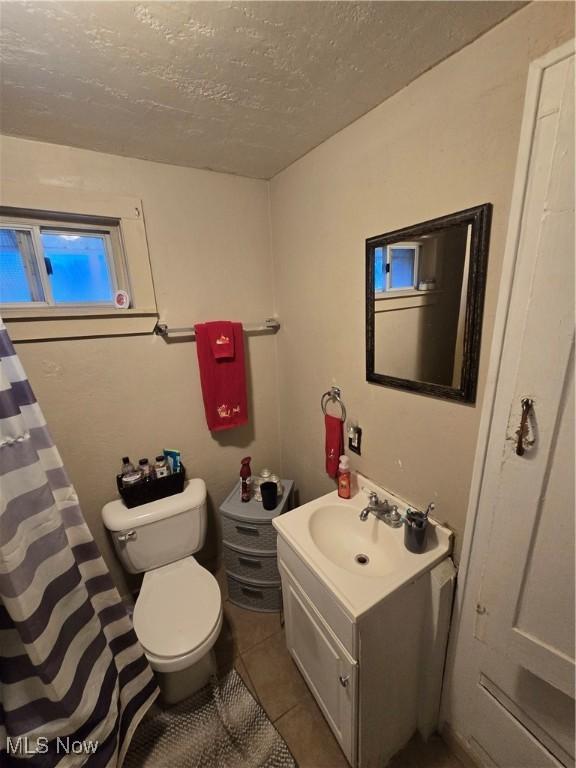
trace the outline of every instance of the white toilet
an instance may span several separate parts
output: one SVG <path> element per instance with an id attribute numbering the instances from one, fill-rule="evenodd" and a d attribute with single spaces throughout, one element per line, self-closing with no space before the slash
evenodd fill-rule
<path id="1" fill-rule="evenodd" d="M 206 534 L 206 486 L 202 479 L 190 479 L 182 493 L 130 509 L 119 499 L 105 505 L 102 511 L 103 523 L 111 533 L 116 551 L 125 569 L 131 573 L 145 573 L 133 616 L 134 628 L 151 666 L 155 671 L 165 702 L 174 703 L 189 696 L 204 685 L 216 668 L 212 649 L 222 626 L 222 602 L 219 586 L 214 576 L 196 562 L 192 555 L 200 550 L 204 543 Z"/>

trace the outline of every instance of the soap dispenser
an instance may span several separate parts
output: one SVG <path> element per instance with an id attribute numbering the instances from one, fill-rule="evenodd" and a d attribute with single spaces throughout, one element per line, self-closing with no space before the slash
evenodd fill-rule
<path id="1" fill-rule="evenodd" d="M 351 483 L 350 485 L 351 474 L 349 464 L 349 459 L 346 455 L 339 456 L 338 479 L 338 497 L 346 499 L 350 499 L 351 493 Z"/>

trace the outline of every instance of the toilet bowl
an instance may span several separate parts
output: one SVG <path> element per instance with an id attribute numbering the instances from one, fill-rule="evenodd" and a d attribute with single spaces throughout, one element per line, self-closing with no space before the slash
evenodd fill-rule
<path id="1" fill-rule="evenodd" d="M 126 508 L 121 500 L 110 502 L 102 510 L 103 522 L 111 534 L 115 549 L 125 569 L 132 573 L 144 572 L 142 585 L 134 607 L 133 619 L 135 632 L 156 675 L 164 700 L 168 703 L 175 703 L 191 695 L 205 684 L 216 670 L 213 648 L 222 627 L 222 601 L 219 585 L 214 576 L 191 556 L 203 546 L 206 532 L 206 489 L 203 480 L 193 479 L 187 483 L 182 493 L 130 509 Z"/>
<path id="2" fill-rule="evenodd" d="M 157 677 L 165 701 L 172 703 L 186 697 L 207 683 L 211 674 L 216 671 L 212 648 L 218 637 L 222 626 L 222 603 L 219 585 L 214 576 L 201 566 L 191 556 L 145 573 L 141 589 L 134 608 L 133 621 L 136 634 Z"/>

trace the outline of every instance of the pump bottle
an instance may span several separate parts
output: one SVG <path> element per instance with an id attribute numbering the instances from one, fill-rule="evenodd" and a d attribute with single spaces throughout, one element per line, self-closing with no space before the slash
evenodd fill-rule
<path id="1" fill-rule="evenodd" d="M 351 474 L 349 466 L 349 457 L 343 455 L 339 457 L 338 478 L 338 495 L 340 498 L 349 499 L 351 495 L 351 488 L 350 486 Z"/>

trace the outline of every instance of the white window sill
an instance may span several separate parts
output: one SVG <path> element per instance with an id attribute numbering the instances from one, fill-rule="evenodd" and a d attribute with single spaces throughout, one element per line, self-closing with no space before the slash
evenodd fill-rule
<path id="1" fill-rule="evenodd" d="M 66 309 L 40 308 L 34 310 L 6 309 L 0 312 L 13 342 L 123 335 L 132 335 L 152 333 L 158 318 L 156 310 L 115 310 L 107 307 L 90 310 L 73 308 Z"/>
<path id="2" fill-rule="evenodd" d="M 404 298 L 412 298 L 416 296 L 421 296 L 441 293 L 441 290 L 437 289 L 428 290 L 410 289 L 403 290 L 399 290 L 380 292 L 375 292 L 375 301 Z"/>
<path id="3" fill-rule="evenodd" d="M 390 292 L 384 296 L 381 294 L 376 294 L 374 305 L 374 309 L 377 314 L 400 310 L 409 310 L 421 308 L 436 304 L 442 291 L 440 290 L 429 290 L 425 291 L 413 290 L 415 291 L 395 292 Z"/>

